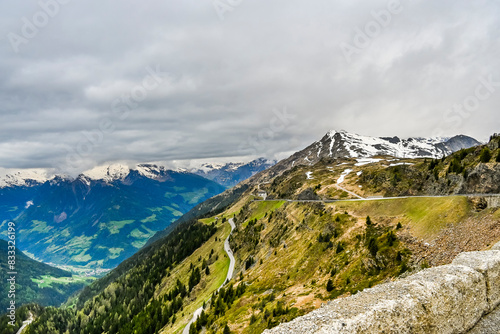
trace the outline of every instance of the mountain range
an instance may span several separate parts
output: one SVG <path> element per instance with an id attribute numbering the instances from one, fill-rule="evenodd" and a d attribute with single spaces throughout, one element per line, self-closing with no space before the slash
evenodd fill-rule
<path id="1" fill-rule="evenodd" d="M 91 180 L 100 180 L 106 182 L 111 182 L 125 178 L 133 169 L 143 176 L 153 179 L 161 180 L 163 171 L 170 170 L 177 172 L 184 172 L 198 175 L 215 182 L 226 187 L 231 187 L 263 170 L 274 165 L 276 161 L 263 158 L 258 159 L 248 162 L 212 163 L 202 163 L 199 167 L 170 169 L 160 165 L 154 164 L 138 164 L 133 168 L 120 164 L 115 164 L 98 166 L 83 172 L 75 178 L 84 182 Z M 29 187 L 39 185 L 52 180 L 56 182 L 63 180 L 74 180 L 76 179 L 63 174 L 55 174 L 52 169 L 25 169 L 0 175 L 0 188 L 21 186 Z"/>
<path id="2" fill-rule="evenodd" d="M 0 205 L 3 209 L 0 215 L 1 226 L 10 220 L 16 220 L 20 231 L 19 243 L 22 250 L 37 260 L 62 266 L 75 266 L 91 268 L 112 268 L 137 251 L 157 232 L 163 230 L 179 217 L 197 204 L 272 165 L 272 161 L 258 159 L 248 163 L 206 164 L 189 172 L 184 170 L 172 171 L 165 167 L 152 164 L 140 164 L 133 168 L 119 164 L 100 166 L 84 172 L 75 178 L 62 175 L 54 175 L 43 169 L 22 170 L 0 178 Z"/>
<path id="3" fill-rule="evenodd" d="M 333 130 L 317 142 L 217 195 L 202 200 L 165 229 L 142 239 L 143 247 L 103 278 L 90 285 L 72 302 L 77 308 L 61 310 L 48 309 L 39 314 L 36 322 L 28 328 L 28 333 L 46 333 L 48 328 L 55 328 L 54 333 L 76 332 L 83 333 L 179 333 L 197 308 L 208 303 L 191 332 L 198 333 L 204 328 L 209 333 L 216 333 L 227 327 L 233 332 L 257 333 L 303 314 L 322 302 L 373 285 L 424 265 L 422 257 L 412 257 L 431 238 L 441 238 L 441 230 L 450 223 L 466 224 L 478 206 L 468 204 L 468 199 L 461 197 L 375 201 L 324 203 L 310 203 L 309 199 L 350 199 L 357 193 L 364 197 L 372 196 L 416 194 L 455 194 L 464 185 L 475 185 L 476 174 L 488 175 L 493 182 L 500 174 L 497 163 L 499 156 L 498 139 L 494 138 L 488 145 L 476 146 L 479 142 L 467 136 L 438 139 L 415 138 L 411 139 L 365 137 Z M 143 166 L 148 172 L 115 168 L 94 171 L 72 181 L 88 187 L 116 188 L 123 192 L 120 206 L 128 206 L 137 195 L 128 198 L 137 177 L 143 186 L 143 192 L 159 196 L 166 189 L 156 183 L 168 183 L 175 173 L 213 182 L 192 174 L 174 172 L 151 166 Z M 223 283 L 229 263 L 223 241 L 230 235 L 229 218 L 235 219 L 236 227 L 228 241 L 236 260 L 236 272 L 228 286 L 216 294 L 215 289 Z M 479 231 L 469 235 L 475 241 L 466 245 L 482 248 L 496 236 Z M 464 248 L 454 241 L 439 246 L 441 251 L 459 251 Z M 493 211 L 483 211 L 481 217 L 486 225 L 494 221 Z M 37 207 L 37 200 L 24 202 L 24 212 Z M 264 190 L 274 201 L 255 201 Z M 110 225 L 121 233 L 129 224 Z M 205 174 L 222 168 L 218 166 L 206 166 Z M 104 245 L 108 248 L 120 241 L 116 239 Z M 99 242 L 110 237 L 111 233 L 104 233 Z M 107 209 L 116 204 L 105 199 Z M 91 244 L 93 251 L 99 248 L 98 242 Z M 178 180 L 178 186 L 189 180 Z M 55 184 L 53 179 L 43 185 Z M 132 235 L 131 230 L 120 237 Z"/>
<path id="4" fill-rule="evenodd" d="M 10 219 L 16 222 L 18 247 L 27 254 L 41 261 L 58 265 L 85 267 L 89 269 L 100 268 L 113 268 L 143 246 L 151 236 L 167 227 L 179 217 L 197 204 L 223 191 L 224 187 L 214 182 L 191 173 L 176 172 L 152 165 L 139 165 L 135 170 L 119 165 L 94 168 L 73 179 L 56 176 L 48 180 L 39 180 L 17 178 L 14 186 L 5 186 L 0 189 L 0 196 L 2 235 L 6 231 L 3 227 Z"/>
<path id="5" fill-rule="evenodd" d="M 290 157 L 296 163 L 302 160 L 308 163 L 314 163 L 318 161 L 322 158 L 358 158 L 378 156 L 390 156 L 398 158 L 441 158 L 459 150 L 482 144 L 471 136 L 459 135 L 449 138 L 431 138 L 413 137 L 405 139 L 401 139 L 398 137 L 374 137 L 358 135 L 344 131 L 338 131 L 332 130 L 325 135 L 322 139 L 312 144 L 303 150 L 298 152 Z"/>
<path id="6" fill-rule="evenodd" d="M 191 172 L 216 182 L 227 187 L 232 187 L 258 173 L 276 164 L 276 161 L 263 158 L 259 158 L 248 163 L 239 163 L 217 164 L 209 164 L 211 163 L 204 164 L 199 168 L 189 170 Z"/>
<path id="7" fill-rule="evenodd" d="M 258 333 L 311 311 L 326 301 L 350 294 L 430 265 L 441 264 L 454 257 L 457 252 L 484 249 L 500 238 L 497 209 L 465 196 L 415 197 L 363 201 L 356 197 L 449 194 L 455 195 L 463 189 L 474 191 L 478 187 L 477 176 L 492 186 L 482 191 L 492 193 L 499 190 L 495 183 L 500 175 L 500 137 L 493 137 L 487 145 L 469 146 L 477 142 L 465 137 L 428 141 L 375 138 L 353 145 L 357 135 L 329 133 L 322 145 L 318 142 L 227 190 L 197 205 L 106 276 L 87 287 L 77 297 L 73 309 L 47 309 L 37 314 L 37 319 L 28 329 L 28 334 L 46 333 L 49 328 L 55 333 L 76 332 L 84 334 L 103 333 L 181 333 L 195 311 L 200 310 L 199 317 L 185 333 Z M 224 288 L 216 290 L 224 282 L 230 263 L 225 251 L 232 252 L 236 260 L 234 276 Z M 390 155 L 380 144 L 391 148 L 401 142 L 401 156 Z M 316 199 L 335 199 L 339 202 L 311 202 L 303 193 Z M 264 191 L 274 200 L 261 201 L 259 194 Z M 236 227 L 232 233 L 228 219 L 235 221 Z M 445 148 L 456 152 L 443 157 Z"/>

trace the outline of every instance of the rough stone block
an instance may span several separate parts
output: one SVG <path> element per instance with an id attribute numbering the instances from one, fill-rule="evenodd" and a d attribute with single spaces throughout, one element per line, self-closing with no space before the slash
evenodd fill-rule
<path id="1" fill-rule="evenodd" d="M 419 299 L 423 306 L 428 312 L 427 318 L 432 323 L 429 332 L 438 333 L 462 333 L 472 328 L 489 308 L 487 301 L 486 285 L 484 276 L 480 273 L 467 266 L 447 265 L 428 269 L 420 272 L 404 280 L 420 288 L 413 290 L 416 294 L 415 297 Z"/>
<path id="2" fill-rule="evenodd" d="M 462 265 L 467 266 L 483 274 L 486 283 L 487 291 L 487 298 L 489 306 L 489 311 L 495 309 L 500 303 L 500 251 L 496 250 L 490 250 L 492 251 L 474 252 L 468 252 L 459 254 L 452 263 L 455 265 Z"/>
<path id="3" fill-rule="evenodd" d="M 462 333 L 473 327 L 488 308 L 486 297 L 486 284 L 483 275 L 469 267 L 448 265 L 425 270 L 400 281 L 379 285 L 350 297 L 335 300 L 304 316 L 265 332 L 272 334 L 307 334 L 318 333 L 322 334 L 339 333 L 345 334 L 358 333 L 437 333 L 441 334 L 452 333 Z"/>

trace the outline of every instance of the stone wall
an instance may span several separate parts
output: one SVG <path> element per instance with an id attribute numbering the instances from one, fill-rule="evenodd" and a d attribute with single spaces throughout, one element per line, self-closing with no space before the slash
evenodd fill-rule
<path id="1" fill-rule="evenodd" d="M 492 208 L 496 208 L 500 207 L 500 196 L 492 196 L 490 197 L 485 197 L 485 199 L 488 205 L 488 207 Z"/>
<path id="2" fill-rule="evenodd" d="M 376 286 L 346 298 L 337 299 L 306 315 L 272 329 L 264 332 L 268 334 L 351 333 L 466 333 L 471 329 L 487 314 L 494 310 L 500 303 L 500 242 L 489 251 L 460 253 L 451 264 L 427 269 L 397 281 Z"/>

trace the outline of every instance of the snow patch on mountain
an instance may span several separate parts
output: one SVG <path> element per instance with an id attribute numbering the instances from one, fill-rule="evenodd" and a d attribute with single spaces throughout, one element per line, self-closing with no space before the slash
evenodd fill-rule
<path id="1" fill-rule="evenodd" d="M 357 159 L 357 164 L 356 162 L 355 166 L 361 166 L 369 164 L 378 162 L 383 160 L 384 159 L 367 158 L 363 158 L 361 159 Z"/>
<path id="2" fill-rule="evenodd" d="M 117 180 L 122 180 L 129 175 L 130 171 L 129 167 L 121 164 L 114 164 L 106 166 L 98 166 L 86 171 L 81 174 L 81 176 L 85 177 L 91 180 L 101 180 L 107 182 L 111 182 Z"/>
<path id="3" fill-rule="evenodd" d="M 245 164 L 243 163 L 230 163 L 226 164 L 218 163 L 205 163 L 198 167 L 199 168 L 195 168 L 194 167 L 193 172 L 202 172 L 206 174 L 213 171 L 220 170 L 224 168 L 228 169 L 229 170 L 234 170 L 243 165 Z"/>
<path id="4" fill-rule="evenodd" d="M 450 138 L 443 138 L 439 137 L 431 138 L 425 138 L 417 137 L 415 138 L 401 139 L 397 137 L 376 137 L 364 136 L 343 131 L 336 131 L 334 130 L 327 133 L 330 140 L 330 156 L 333 148 L 337 142 L 348 152 L 349 156 L 354 158 L 369 157 L 380 155 L 387 155 L 404 158 L 411 158 L 426 157 L 439 158 L 449 153 L 438 147 L 436 145 L 446 142 Z"/>
<path id="5" fill-rule="evenodd" d="M 164 167 L 150 164 L 139 164 L 141 165 L 137 165 L 135 169 L 139 172 L 139 174 L 148 178 L 154 179 L 156 177 L 164 171 L 165 169 Z"/>
<path id="6" fill-rule="evenodd" d="M 41 184 L 47 181 L 54 179 L 55 175 L 51 171 L 47 169 L 25 169 L 17 171 L 8 171 L 0 176 L 0 188 L 6 187 L 19 186 L 29 186 L 37 184 Z"/>
<path id="7" fill-rule="evenodd" d="M 393 163 L 389 164 L 389 168 L 390 167 L 405 165 L 409 165 L 407 166 L 414 165 L 413 163 L 409 163 L 401 162 L 399 163 Z"/>
<path id="8" fill-rule="evenodd" d="M 350 174 L 353 170 L 351 169 L 347 169 L 343 171 L 340 176 L 338 180 L 337 179 L 337 184 L 340 184 L 344 182 L 346 176 Z"/>

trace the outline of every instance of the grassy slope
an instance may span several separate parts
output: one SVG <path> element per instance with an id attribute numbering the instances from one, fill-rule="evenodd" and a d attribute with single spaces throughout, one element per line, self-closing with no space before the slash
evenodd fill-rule
<path id="1" fill-rule="evenodd" d="M 328 205 L 340 209 L 344 209 L 358 216 L 371 216 L 376 217 L 380 220 L 397 220 L 411 229 L 411 234 L 417 238 L 430 239 L 445 227 L 449 225 L 460 221 L 464 219 L 470 211 L 470 207 L 466 197 L 458 196 L 449 197 L 435 198 L 431 197 L 423 198 L 411 198 L 393 199 L 372 201 L 346 202 L 340 202 Z"/>
<path id="2" fill-rule="evenodd" d="M 286 321 L 319 307 L 321 303 L 336 297 L 347 295 L 395 277 L 411 267 L 413 259 L 402 235 L 410 235 L 423 241 L 429 241 L 436 237 L 443 229 L 456 225 L 475 215 L 465 197 L 456 196 L 447 198 L 410 198 L 404 199 L 350 202 L 346 201 L 322 205 L 318 203 L 253 202 L 248 197 L 238 203 L 237 228 L 231 241 L 237 260 L 236 273 L 232 283 L 239 283 L 239 271 L 243 272 L 243 282 L 248 285 L 245 294 L 233 304 L 208 332 L 220 332 L 225 322 L 237 333 L 260 333 L 271 324 Z M 327 242 L 318 242 L 319 233 L 327 233 L 337 229 L 338 238 L 332 237 L 333 247 L 329 248 Z M 367 239 L 374 237 L 378 246 L 378 251 L 374 257 L 367 246 Z M 277 308 L 278 302 L 289 309 L 288 313 L 273 317 L 272 312 Z M 244 270 L 244 263 L 251 255 L 256 261 L 248 270 Z M 326 291 L 326 282 L 331 279 L 335 288 L 330 292 Z M 391 230 L 397 238 L 391 245 L 387 238 Z M 375 225 L 367 228 L 365 216 L 370 216 Z M 185 310 L 195 310 L 202 302 L 198 301 L 197 305 L 189 305 Z M 255 322 L 250 326 L 250 317 L 254 314 Z M 340 243 L 343 249 L 338 252 L 336 245 Z M 397 228 L 398 223 L 402 223 L 402 228 Z M 230 208 L 231 214 L 237 210 Z M 418 269 L 414 264 L 412 270 Z"/>
<path id="3" fill-rule="evenodd" d="M 214 250 L 214 259 L 218 256 L 219 259 L 209 266 L 211 274 L 207 277 L 203 274 L 201 283 L 194 288 L 181 316 L 173 325 L 171 324 L 162 329 L 162 333 L 180 333 L 192 317 L 193 312 L 209 300 L 212 295 L 225 280 L 229 266 L 229 259 L 224 250 L 224 242 L 230 232 L 230 227 L 229 223 L 222 223 L 223 218 L 228 219 L 234 216 L 235 212 L 240 211 L 249 198 L 244 197 L 230 207 L 231 208 L 217 216 L 201 219 L 200 221 L 206 224 L 210 224 L 217 219 L 219 231 L 216 233 L 217 241 L 213 238 L 202 246 L 184 261 L 177 266 L 170 276 L 166 276 L 155 295 L 157 296 L 167 292 L 174 286 L 177 279 L 184 281 L 188 275 L 191 262 L 195 265 L 200 266 L 201 262 L 199 260 L 200 256 L 207 259 L 212 249 Z M 258 205 L 259 209 L 255 211 L 253 218 L 262 218 L 266 212 L 280 207 L 284 202 L 260 202 Z"/>
<path id="4" fill-rule="evenodd" d="M 195 287 L 191 293 L 188 304 L 184 308 L 182 317 L 178 317 L 176 323 L 165 327 L 162 333 L 180 333 L 191 318 L 193 312 L 209 299 L 211 295 L 225 280 L 229 266 L 229 259 L 224 250 L 224 241 L 230 233 L 230 228 L 229 223 L 219 223 L 218 227 L 219 229 L 216 234 L 217 240 L 213 237 L 184 261 L 178 265 L 168 278 L 166 276 L 161 285 L 157 290 L 156 295 L 161 295 L 169 291 L 174 286 L 177 279 L 184 281 L 189 275 L 190 264 L 197 266 L 201 266 L 203 260 L 199 261 L 199 257 L 207 259 L 212 249 L 215 251 L 213 257 L 214 261 L 218 255 L 218 260 L 209 265 L 211 274 L 208 277 L 202 273 L 202 281 Z M 212 220 L 205 220 L 206 223 L 211 224 Z"/>
<path id="5" fill-rule="evenodd" d="M 325 210 L 317 205 L 301 204 L 284 205 L 283 210 L 277 210 L 271 219 L 260 219 L 266 226 L 260 233 L 262 240 L 256 248 L 245 246 L 236 254 L 242 263 L 250 254 L 257 260 L 256 264 L 244 273 L 244 279 L 249 285 L 244 296 L 230 308 L 220 323 L 228 321 L 232 329 L 244 333 L 259 333 L 268 326 L 264 316 L 267 310 L 270 314 L 279 301 L 292 310 L 286 315 L 272 320 L 275 321 L 289 320 L 299 315 L 318 307 L 324 301 L 341 294 L 352 292 L 380 281 L 400 270 L 397 266 L 390 266 L 367 281 L 365 275 L 357 273 L 360 261 L 367 251 L 362 245 L 362 241 L 356 239 L 357 231 L 361 234 L 364 226 L 363 219 L 329 209 Z M 334 224 L 336 229 L 340 230 L 334 247 L 328 249 L 328 243 L 317 243 L 319 233 L 328 232 L 336 218 L 340 216 L 340 222 Z M 324 289 L 328 279 L 334 279 L 336 290 L 331 294 Z M 245 236 L 248 232 L 242 229 L 239 238 L 235 243 L 245 243 Z M 259 209 L 258 205 L 250 204 L 248 216 L 253 217 L 252 209 Z M 337 253 L 336 246 L 339 242 L 343 244 L 344 251 Z M 249 326 L 251 314 L 256 315 L 257 321 Z M 268 295 L 271 300 L 265 301 L 265 306 L 260 304 Z M 332 270 L 336 271 L 335 275 L 331 275 Z M 350 277 L 350 284 L 345 280 Z"/>
<path id="6" fill-rule="evenodd" d="M 462 249 L 483 249 L 487 243 L 475 242 L 467 247 L 452 240 L 445 247 L 437 241 L 439 247 L 424 249 L 435 240 L 445 240 L 442 235 L 454 228 L 466 230 L 473 219 L 486 221 L 485 226 L 495 228 L 494 221 L 499 214 L 494 210 L 477 215 L 465 197 L 457 196 L 442 198 L 408 198 L 370 201 L 340 202 L 325 204 L 289 203 L 282 201 L 252 202 L 254 194 L 250 190 L 234 205 L 217 217 L 229 217 L 238 212 L 237 229 L 231 241 L 236 257 L 236 273 L 232 283 L 239 284 L 239 271 L 243 271 L 243 281 L 248 285 L 246 293 L 230 307 L 208 332 L 218 332 L 227 321 L 233 331 L 245 333 L 259 333 L 274 322 L 288 320 L 316 308 L 326 300 L 349 294 L 397 276 L 406 269 L 415 270 L 428 264 L 425 259 L 440 251 L 452 253 Z M 356 167 L 356 158 L 343 161 L 323 161 L 313 166 L 297 166 L 268 184 L 261 184 L 260 188 L 266 190 L 271 198 L 285 199 L 296 198 L 302 193 L 312 190 L 319 198 L 349 199 L 354 197 L 337 188 L 337 181 L 343 171 L 353 169 L 340 186 L 365 197 L 386 195 L 390 192 L 418 192 L 418 186 L 411 178 L 419 173 L 428 174 L 430 160 L 420 159 L 399 159 L 380 157 L 380 161 Z M 365 175 L 383 175 L 386 180 L 382 187 L 372 187 L 366 182 Z M 319 234 L 328 232 L 337 229 L 338 237 L 332 239 L 332 245 L 318 242 Z M 201 305 L 203 298 L 196 297 L 196 303 L 186 306 L 183 319 L 179 323 L 188 322 L 192 311 Z M 274 317 L 270 315 L 279 302 L 289 308 L 288 313 Z M 368 248 L 368 238 L 375 238 L 379 250 L 374 256 Z M 463 163 L 476 164 L 477 153 L 471 150 L 469 162 L 466 158 Z M 245 271 L 245 261 L 251 256 L 257 261 L 252 267 Z M 365 216 L 370 216 L 377 226 L 366 229 Z M 326 282 L 331 279 L 336 287 L 332 292 L 325 291 Z M 390 231 L 398 237 L 389 247 L 388 236 Z M 450 162 L 445 160 L 439 168 L 443 174 Z M 479 239 L 487 232 L 478 230 Z M 312 178 L 308 179 L 305 174 L 312 171 Z M 213 222 L 216 217 L 209 217 L 206 222 Z M 250 326 L 250 317 L 254 314 L 254 322 Z M 404 162 L 406 166 L 390 166 Z M 395 174 L 404 179 L 395 181 Z M 403 172 L 410 169 L 415 175 Z M 337 252 L 339 242 L 343 249 Z M 209 296 L 210 292 L 205 291 L 204 296 Z M 450 256 L 439 259 L 446 261 Z M 398 222 L 403 227 L 398 229 Z"/>

